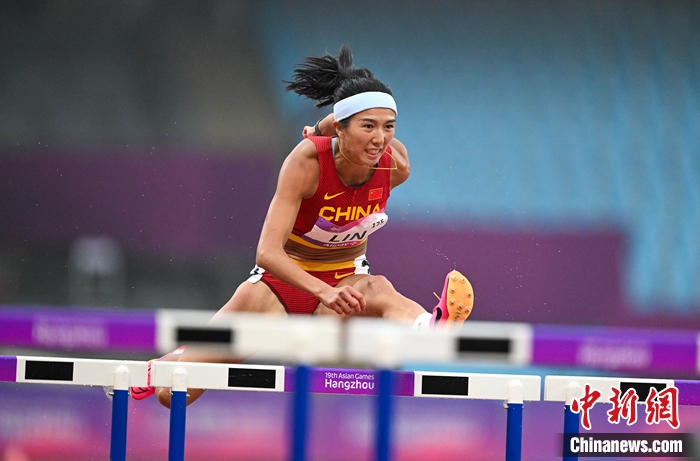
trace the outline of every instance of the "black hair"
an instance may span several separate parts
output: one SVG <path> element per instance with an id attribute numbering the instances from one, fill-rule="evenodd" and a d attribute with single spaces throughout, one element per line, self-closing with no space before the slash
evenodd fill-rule
<path id="1" fill-rule="evenodd" d="M 348 45 L 343 45 L 337 57 L 326 54 L 321 57 L 307 57 L 302 64 L 295 66 L 292 81 L 286 81 L 285 91 L 292 91 L 300 95 L 316 101 L 316 107 L 324 107 L 346 98 L 363 92 L 374 91 L 392 94 L 388 86 L 374 77 L 373 73 L 368 68 L 356 68 L 353 64 L 353 55 Z"/>

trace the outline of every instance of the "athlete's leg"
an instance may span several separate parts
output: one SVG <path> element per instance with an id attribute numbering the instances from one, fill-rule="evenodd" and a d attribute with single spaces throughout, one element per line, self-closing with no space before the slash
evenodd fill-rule
<path id="1" fill-rule="evenodd" d="M 379 317 L 389 320 L 413 323 L 420 314 L 425 314 L 426 310 L 414 301 L 400 294 L 386 277 L 380 275 L 354 274 L 341 280 L 337 286 L 350 285 L 361 293 L 365 299 L 366 307 L 363 313 L 354 315 L 373 317 Z M 338 315 L 332 310 L 320 304 L 314 314 L 322 315 L 331 314 Z"/>
<path id="2" fill-rule="evenodd" d="M 277 315 L 287 315 L 284 308 L 279 300 L 266 284 L 261 281 L 252 282 L 246 281 L 240 285 L 231 298 L 212 318 L 213 320 L 222 315 L 238 312 L 253 312 Z M 243 360 L 235 360 L 228 357 L 211 355 L 211 353 L 203 353 L 195 349 L 185 348 L 182 353 L 169 355 L 162 360 L 171 361 L 227 363 L 238 363 Z M 169 388 L 155 388 L 155 394 L 159 402 L 169 408 L 171 395 Z M 205 392 L 201 389 L 188 389 L 187 405 L 191 404 Z"/>
<path id="3" fill-rule="evenodd" d="M 457 271 L 451 271 L 446 277 L 441 298 L 431 314 L 414 301 L 398 293 L 389 280 L 382 276 L 376 276 L 365 274 L 355 274 L 342 280 L 337 286 L 350 285 L 361 293 L 365 297 L 366 309 L 362 314 L 353 314 L 363 316 L 378 317 L 394 321 L 410 322 L 415 326 L 419 323 L 433 328 L 460 327 L 472 311 L 474 299 L 472 286 L 466 278 Z M 315 313 L 323 315 L 336 313 L 323 305 L 319 305 Z"/>

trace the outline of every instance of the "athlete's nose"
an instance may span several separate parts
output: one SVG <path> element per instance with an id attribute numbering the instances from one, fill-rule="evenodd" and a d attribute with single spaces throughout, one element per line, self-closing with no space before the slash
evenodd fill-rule
<path id="1" fill-rule="evenodd" d="M 381 128 L 379 128 L 374 130 L 373 135 L 372 141 L 374 145 L 378 147 L 382 147 L 386 138 L 385 134 Z"/>

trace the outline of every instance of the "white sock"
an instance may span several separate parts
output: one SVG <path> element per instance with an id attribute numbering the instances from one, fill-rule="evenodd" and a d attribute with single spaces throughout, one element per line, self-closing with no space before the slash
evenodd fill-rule
<path id="1" fill-rule="evenodd" d="M 432 318 L 432 314 L 427 312 L 426 312 L 419 315 L 414 322 L 413 326 L 413 330 L 430 330 L 430 321 Z"/>

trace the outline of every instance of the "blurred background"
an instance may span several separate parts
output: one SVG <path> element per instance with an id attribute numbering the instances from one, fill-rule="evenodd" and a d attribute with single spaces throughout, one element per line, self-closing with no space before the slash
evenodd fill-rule
<path id="1" fill-rule="evenodd" d="M 367 67 L 391 87 L 399 107 L 397 136 L 408 148 L 412 164 L 411 179 L 391 193 L 388 225 L 371 239 L 368 250 L 373 272 L 386 275 L 400 291 L 431 310 L 447 272 L 455 267 L 469 277 L 477 293 L 473 319 L 541 324 L 687 329 L 700 329 L 700 3 L 692 0 L 433 1 L 363 0 L 350 2 L 246 0 L 157 1 L 9 0 L 0 3 L 0 304 L 17 308 L 37 306 L 118 308 L 135 312 L 159 308 L 218 309 L 252 269 L 257 240 L 282 160 L 301 139 L 301 129 L 331 111 L 283 90 L 294 66 L 310 55 L 336 54 L 343 43 L 351 45 L 357 66 Z M 23 461 L 27 454 L 4 438 L 7 461 Z M 6 413 L 4 433 L 16 425 L 15 414 Z M 270 453 L 241 459 L 277 459 Z M 317 459 L 341 459 L 327 452 Z M 150 453 L 142 459 L 162 459 Z"/>

